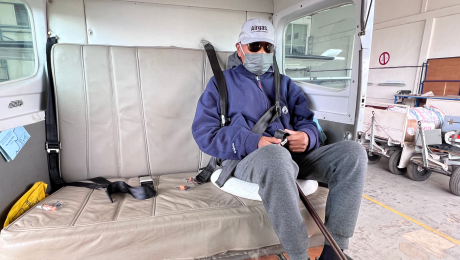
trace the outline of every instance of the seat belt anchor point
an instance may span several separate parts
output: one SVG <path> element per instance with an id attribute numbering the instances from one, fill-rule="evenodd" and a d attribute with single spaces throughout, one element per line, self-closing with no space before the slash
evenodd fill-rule
<path id="1" fill-rule="evenodd" d="M 45 142 L 45 147 L 48 154 L 53 153 L 59 153 L 62 148 L 61 143 L 53 143 Z"/>
<path id="2" fill-rule="evenodd" d="M 201 42 L 203 49 L 206 45 L 211 44 L 212 46 L 211 42 L 208 41 L 203 39 L 204 40 L 201 40 L 200 44 Z"/>
<path id="3" fill-rule="evenodd" d="M 143 176 L 139 176 L 139 181 L 141 185 L 142 186 L 146 186 L 144 185 L 150 186 L 154 186 L 154 182 L 151 176 L 150 175 L 147 175 Z"/>

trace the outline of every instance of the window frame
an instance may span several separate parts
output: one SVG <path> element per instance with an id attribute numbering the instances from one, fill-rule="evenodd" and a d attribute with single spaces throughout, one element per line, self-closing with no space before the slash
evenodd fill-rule
<path id="1" fill-rule="evenodd" d="M 9 104 L 15 101 L 21 100 L 22 105 L 17 107 L 9 108 L 9 106 L 0 106 L 0 131 L 26 125 L 37 123 L 45 119 L 46 96 L 49 80 L 47 75 L 46 56 L 46 44 L 48 36 L 47 15 L 47 1 L 20 0 L 27 8 L 29 16 L 35 57 L 35 71 L 29 76 L 13 80 L 5 81 L 0 84 L 0 104 Z"/>
<path id="2" fill-rule="evenodd" d="M 356 5 L 351 0 L 350 2 L 346 2 L 315 11 L 300 15 L 295 18 L 289 20 L 283 25 L 282 34 L 281 63 L 282 73 L 286 76 L 285 68 L 286 70 L 285 61 L 285 55 L 286 57 L 285 48 L 286 43 L 285 40 L 285 35 L 287 27 L 293 22 L 304 17 L 311 16 L 326 11 L 341 7 L 348 5 Z M 330 92 L 340 92 L 345 91 L 349 89 L 351 84 L 349 84 L 344 88 L 336 88 L 325 86 L 315 84 L 303 81 L 293 80 L 297 85 L 320 90 L 324 90 Z M 353 66 L 355 53 L 352 53 L 351 56 L 354 59 L 350 62 Z M 349 47 L 354 51 L 354 46 L 356 42 Z M 311 35 L 311 26 L 308 29 L 310 37 Z M 311 25 L 311 20 L 309 24 Z M 353 76 L 350 77 L 353 78 Z M 355 16 L 356 18 L 356 13 Z"/>
<path id="3" fill-rule="evenodd" d="M 36 77 L 39 70 L 39 60 L 37 48 L 36 37 L 35 26 L 33 14 L 30 7 L 28 3 L 23 1 L 24 0 L 17 0 L 15 1 L 20 1 L 26 7 L 29 17 L 29 25 L 31 29 L 31 34 L 34 57 L 34 68 L 33 73 L 28 76 L 12 80 L 11 80 L 0 82 L 0 93 L 1 91 L 3 86 L 10 84 L 15 83 L 26 80 Z M 9 4 L 13 5 L 18 3 L 3 3 L 5 4 Z"/>

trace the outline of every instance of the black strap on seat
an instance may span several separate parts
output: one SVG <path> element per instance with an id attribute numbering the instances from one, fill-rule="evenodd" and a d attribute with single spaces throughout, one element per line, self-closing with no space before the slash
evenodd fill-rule
<path id="1" fill-rule="evenodd" d="M 276 53 L 274 53 L 273 58 L 274 79 L 274 81 L 276 89 L 276 94 L 275 105 L 277 116 L 277 117 L 273 119 L 272 120 L 270 123 L 274 121 L 274 119 L 281 116 L 281 109 L 279 99 L 280 101 L 280 95 L 281 81 L 281 77 L 277 63 L 276 58 Z"/>
<path id="2" fill-rule="evenodd" d="M 59 153 L 61 149 L 61 145 L 58 138 L 58 134 L 56 118 L 56 109 L 54 99 L 55 101 L 54 84 L 52 75 L 51 58 L 51 50 L 53 45 L 57 43 L 57 39 L 55 37 L 47 38 L 46 51 L 47 60 L 48 80 L 47 99 L 45 116 L 46 134 L 46 140 L 45 147 L 47 152 L 48 168 L 52 191 L 54 192 L 64 186 L 65 186 L 65 182 L 61 176 L 60 172 L 59 163 Z"/>
<path id="3" fill-rule="evenodd" d="M 153 187 L 153 182 L 147 183 L 142 181 L 140 187 L 133 187 L 122 181 L 111 182 L 103 177 L 96 177 L 87 180 L 93 182 L 91 183 L 83 182 L 79 182 L 67 183 L 66 186 L 83 187 L 91 189 L 104 189 L 111 203 L 113 203 L 112 194 L 117 193 L 128 193 L 132 195 L 135 199 L 139 200 L 143 200 L 148 199 L 155 196 L 156 192 Z"/>
<path id="4" fill-rule="evenodd" d="M 274 80 L 276 91 L 276 96 L 275 105 L 269 108 L 262 116 L 254 126 L 251 131 L 256 134 L 260 134 L 264 133 L 268 126 L 279 117 L 281 116 L 280 98 L 281 78 L 278 66 L 277 67 L 276 56 L 274 53 L 273 58 Z M 206 43 L 205 48 L 206 52 L 218 85 L 220 99 L 221 111 L 222 109 L 223 100 L 226 107 L 224 111 L 227 111 L 227 104 L 228 100 L 227 87 L 223 73 L 218 63 L 216 54 L 214 49 L 210 43 Z M 199 183 L 209 182 L 211 174 L 217 169 L 217 164 L 220 159 L 212 157 L 208 164 L 194 179 Z M 227 160 L 216 183 L 220 187 L 222 187 L 226 181 L 230 178 L 240 160 Z M 222 79 L 218 80 L 216 75 L 221 75 Z M 221 95 L 221 90 L 225 95 L 226 96 Z M 225 114 L 225 118 L 227 118 L 227 114 Z M 225 127 L 224 123 L 221 127 Z"/>
<path id="5" fill-rule="evenodd" d="M 208 57 L 211 67 L 217 83 L 217 87 L 219 95 L 221 112 L 221 126 L 223 127 L 229 123 L 228 112 L 228 96 L 227 87 L 224 75 L 222 70 L 218 62 L 217 56 L 214 48 L 211 43 L 205 41 L 204 48 Z"/>
<path id="6" fill-rule="evenodd" d="M 208 181 L 210 177 L 217 167 L 219 159 L 215 157 L 211 157 L 211 158 L 207 166 L 201 169 L 200 168 L 201 172 L 195 178 L 195 180 L 199 183 L 204 183 Z"/>

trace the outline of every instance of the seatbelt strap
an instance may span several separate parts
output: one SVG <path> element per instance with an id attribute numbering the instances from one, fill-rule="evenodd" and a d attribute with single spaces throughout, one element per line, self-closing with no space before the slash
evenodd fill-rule
<path id="1" fill-rule="evenodd" d="M 210 177 L 217 167 L 218 162 L 218 158 L 212 156 L 207 166 L 203 168 L 199 169 L 202 171 L 195 177 L 195 181 L 196 181 L 201 184 L 202 183 L 204 183 L 208 181 Z"/>
<path id="2" fill-rule="evenodd" d="M 205 50 L 211 66 L 214 75 L 217 83 L 217 87 L 219 95 L 220 102 L 221 120 L 221 126 L 223 127 L 229 123 L 228 112 L 228 97 L 227 86 L 223 72 L 218 62 L 217 56 L 214 48 L 210 42 L 203 41 Z"/>
<path id="3" fill-rule="evenodd" d="M 57 39 L 55 37 L 47 38 L 46 50 L 48 78 L 47 102 L 45 115 L 46 137 L 45 150 L 46 148 L 47 154 L 48 168 L 51 186 L 53 192 L 59 189 L 65 185 L 65 182 L 61 176 L 60 172 L 59 163 L 59 153 L 61 149 L 61 145 L 58 138 L 58 132 L 57 128 L 55 100 L 54 85 L 52 74 L 51 59 L 51 50 L 53 45 L 57 43 Z"/>
<path id="4" fill-rule="evenodd" d="M 257 134 L 262 134 L 272 122 L 282 115 L 279 101 L 280 99 L 281 78 L 276 60 L 276 56 L 274 53 L 273 58 L 274 80 L 276 91 L 275 105 L 269 108 L 262 116 L 254 126 L 251 131 Z M 221 106 L 222 108 L 222 100 L 225 99 L 225 104 L 227 107 L 227 102 L 228 96 L 227 91 L 227 87 L 223 73 L 218 63 L 215 51 L 211 44 L 208 42 L 205 46 L 205 48 L 218 85 Z M 230 178 L 240 160 L 226 160 L 226 163 L 216 183 L 220 188 Z M 218 158 L 212 157 L 208 164 L 194 179 L 199 183 L 209 182 L 210 177 L 217 167 Z M 216 74 L 222 75 L 224 84 L 219 84 Z M 221 94 L 220 89 L 226 89 L 221 93 L 225 93 L 224 98 Z M 225 125 L 220 126 L 224 127 Z M 215 67 L 216 71 L 214 71 Z"/>
<path id="5" fill-rule="evenodd" d="M 281 115 L 281 109 L 279 99 L 280 101 L 280 95 L 281 81 L 281 77 L 277 63 L 276 58 L 276 53 L 274 53 L 273 58 L 274 77 L 274 81 L 276 89 L 276 94 L 275 105 L 277 116 L 278 117 L 282 116 Z M 270 123 L 274 121 L 275 120 L 273 118 L 271 122 Z"/>
<path id="6" fill-rule="evenodd" d="M 103 177 L 98 177 L 87 179 L 93 183 L 83 182 L 75 182 L 66 184 L 66 186 L 83 187 L 91 189 L 104 189 L 111 203 L 113 203 L 112 194 L 117 193 L 127 193 L 132 195 L 135 199 L 139 200 L 143 200 L 148 199 L 155 196 L 156 192 L 154 189 L 153 181 L 150 177 L 150 181 L 142 181 L 143 176 L 139 178 L 142 186 L 137 187 L 133 187 L 122 181 L 111 182 Z"/>

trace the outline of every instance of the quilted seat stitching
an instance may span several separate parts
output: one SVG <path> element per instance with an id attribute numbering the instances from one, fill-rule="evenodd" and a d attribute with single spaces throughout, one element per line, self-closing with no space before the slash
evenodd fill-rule
<path id="1" fill-rule="evenodd" d="M 117 221 L 121 211 L 123 205 L 125 201 L 126 195 L 126 193 L 123 193 L 122 196 L 121 202 L 119 203 L 116 211 L 114 215 L 113 221 Z"/>
<path id="2" fill-rule="evenodd" d="M 171 214 L 163 214 L 155 216 L 142 217 L 134 218 L 129 218 L 121 220 L 101 222 L 97 223 L 83 224 L 74 225 L 70 226 L 50 227 L 35 228 L 17 229 L 9 232 L 20 232 L 31 231 L 50 230 L 65 229 L 70 227 L 71 228 L 85 227 L 89 226 L 102 225 L 110 223 L 119 223 L 132 221 L 139 220 L 147 220 L 145 219 L 160 217 L 174 215 L 181 215 L 185 213 L 189 213 L 209 211 L 215 211 L 225 209 L 238 208 L 245 207 L 258 208 L 265 211 L 265 210 L 262 204 L 258 206 L 242 206 L 220 207 L 216 207 L 204 209 L 200 209 L 183 211 L 176 211 L 175 213 Z"/>
<path id="3" fill-rule="evenodd" d="M 92 189 L 90 189 L 88 194 L 79 211 L 74 218 L 71 223 L 70 226 L 74 226 L 82 212 L 86 206 L 94 190 Z M 49 197 L 51 197 L 50 195 Z"/>

